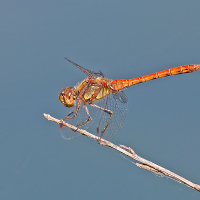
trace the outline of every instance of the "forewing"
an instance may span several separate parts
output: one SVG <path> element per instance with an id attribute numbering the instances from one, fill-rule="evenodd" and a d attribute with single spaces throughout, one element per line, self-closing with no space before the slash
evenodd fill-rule
<path id="1" fill-rule="evenodd" d="M 88 70 L 81 66 L 77 64 L 65 57 L 65 59 L 77 67 L 87 75 L 87 76 L 92 77 L 100 77 L 98 76 L 104 77 L 104 74 L 100 71 L 101 72 L 96 72 Z"/>

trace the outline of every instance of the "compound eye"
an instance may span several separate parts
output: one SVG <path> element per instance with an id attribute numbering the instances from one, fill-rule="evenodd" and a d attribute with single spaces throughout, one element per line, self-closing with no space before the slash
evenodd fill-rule
<path id="1" fill-rule="evenodd" d="M 71 91 L 70 89 L 66 95 L 68 98 L 68 99 L 72 99 L 73 96 Z"/>
<path id="2" fill-rule="evenodd" d="M 61 92 L 59 96 L 59 98 L 62 104 L 67 107 L 71 107 L 75 105 L 75 99 L 76 101 L 75 93 L 74 89 L 72 87 L 68 87 L 63 90 Z"/>

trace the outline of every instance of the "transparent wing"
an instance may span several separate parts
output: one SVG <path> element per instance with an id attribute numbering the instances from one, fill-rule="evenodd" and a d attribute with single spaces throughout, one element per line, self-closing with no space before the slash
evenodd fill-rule
<path id="1" fill-rule="evenodd" d="M 96 72 L 88 70 L 84 68 L 77 64 L 65 57 L 65 59 L 77 67 L 82 71 L 88 76 L 91 77 L 89 76 L 96 77 L 100 77 L 98 76 L 105 77 L 103 73 L 99 70 L 101 72 Z"/>
<path id="2" fill-rule="evenodd" d="M 128 101 L 128 99 L 125 93 L 123 92 L 125 91 L 120 91 L 119 93 L 113 94 L 113 96 L 114 98 L 122 103 L 127 103 Z"/>
<path id="3" fill-rule="evenodd" d="M 122 126 L 128 110 L 128 99 L 124 92 L 122 90 L 121 92 L 114 94 L 111 93 L 111 94 L 107 96 L 103 99 L 98 101 L 96 104 L 104 109 L 112 111 L 112 117 L 105 131 L 102 136 L 104 138 L 108 140 L 112 140 L 112 139 L 118 132 L 121 128 Z M 99 116 L 99 118 L 97 126 L 97 131 L 99 128 L 99 136 L 101 136 L 101 132 L 103 131 L 105 126 L 106 126 L 108 121 L 110 117 L 110 114 L 109 114 L 103 110 L 101 110 Z"/>

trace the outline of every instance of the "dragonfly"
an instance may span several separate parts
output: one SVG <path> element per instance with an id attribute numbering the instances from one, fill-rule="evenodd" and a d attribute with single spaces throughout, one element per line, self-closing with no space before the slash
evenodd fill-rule
<path id="1" fill-rule="evenodd" d="M 62 120 L 65 121 L 76 126 L 78 130 L 78 128 L 82 128 L 86 130 L 90 127 L 95 120 L 97 120 L 97 124 L 96 131 L 98 136 L 111 140 L 115 134 L 119 131 L 123 124 L 126 115 L 128 110 L 128 99 L 124 91 L 127 88 L 134 85 L 155 79 L 175 75 L 194 72 L 200 69 L 200 65 L 196 64 L 180 66 L 162 71 L 158 72 L 148 75 L 130 79 L 114 80 L 108 79 L 99 69 L 99 72 L 95 72 L 87 69 L 66 58 L 65 59 L 78 68 L 87 75 L 87 78 L 73 87 L 67 87 L 60 92 L 59 99 L 62 104 L 66 107 L 72 108 Z M 76 136 L 75 131 L 71 134 L 63 134 L 64 139 L 70 139 Z M 62 130 L 62 121 L 59 126 Z"/>

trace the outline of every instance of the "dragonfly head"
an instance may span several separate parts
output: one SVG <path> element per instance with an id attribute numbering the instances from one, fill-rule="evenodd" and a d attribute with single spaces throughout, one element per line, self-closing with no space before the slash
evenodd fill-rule
<path id="1" fill-rule="evenodd" d="M 73 107 L 75 105 L 76 95 L 75 91 L 73 87 L 68 87 L 62 90 L 61 91 L 59 97 L 59 99 L 64 106 L 69 107 Z"/>

